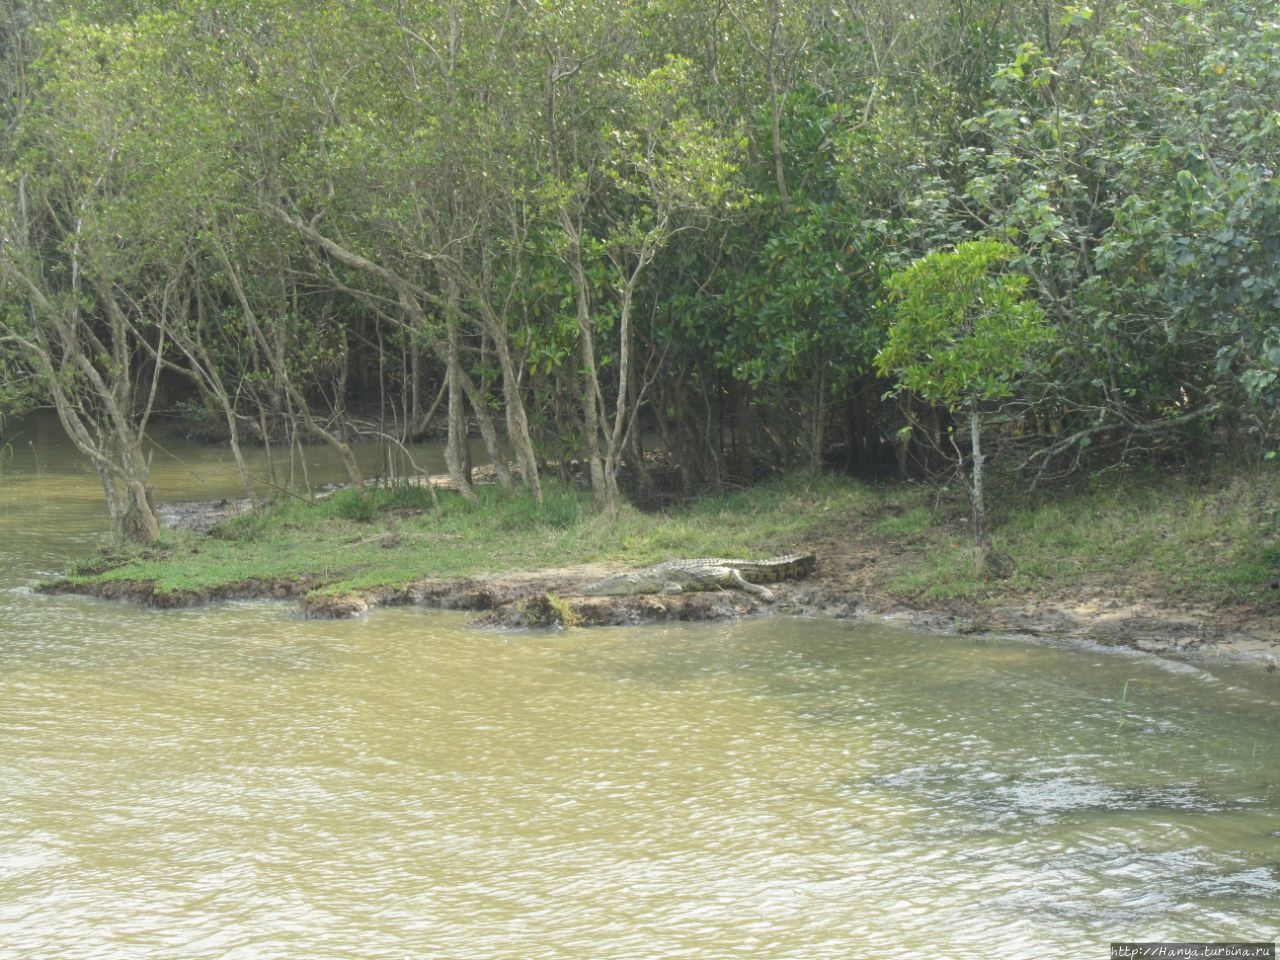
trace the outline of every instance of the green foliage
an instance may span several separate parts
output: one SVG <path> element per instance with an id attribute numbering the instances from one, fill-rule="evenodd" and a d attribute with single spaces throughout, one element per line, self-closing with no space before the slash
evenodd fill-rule
<path id="1" fill-rule="evenodd" d="M 969 408 L 982 401 L 1011 397 L 1018 381 L 1033 369 L 1036 355 L 1054 337 L 1039 306 L 1025 296 L 1027 278 L 998 271 L 1018 253 L 1011 244 L 984 240 L 962 243 L 952 251 L 935 251 L 888 278 L 885 285 L 892 319 L 885 345 L 874 360 L 881 375 L 896 375 L 898 386 L 951 409 Z"/>
<path id="2" fill-rule="evenodd" d="M 1050 36 L 1025 40 L 993 76 L 992 98 L 964 123 L 969 139 L 958 158 L 966 177 L 964 203 L 990 228 L 1018 242 L 1022 269 L 1031 277 L 1062 336 L 1054 386 L 1076 425 L 1113 423 L 1119 437 L 1132 438 L 1128 425 L 1143 422 L 1147 445 L 1158 441 L 1160 420 L 1176 423 L 1231 407 L 1263 437 L 1272 429 L 1274 409 L 1258 403 L 1257 378 L 1247 371 L 1265 368 L 1263 343 L 1277 291 L 1274 165 L 1277 132 L 1268 86 L 1273 83 L 1279 36 L 1248 4 L 1164 4 L 1098 9 L 1086 18 L 1070 7 Z"/>
<path id="3" fill-rule="evenodd" d="M 841 390 L 867 369 L 880 333 L 866 304 L 869 294 L 866 264 L 848 221 L 849 212 L 836 205 L 806 204 L 793 207 L 763 242 L 756 263 L 736 280 L 725 297 L 734 321 L 716 356 L 739 379 L 758 387 L 774 384 L 808 383 L 819 369 L 830 367 L 833 390 Z"/>
<path id="4" fill-rule="evenodd" d="M 33 375 L 18 350 L 0 338 L 0 434 L 3 434 L 4 418 L 24 412 L 37 404 L 41 396 L 41 384 Z M 20 322 L 11 321 L 7 324 L 0 324 L 0 330 L 6 325 L 17 327 Z M 5 308 L 0 302 L 0 310 Z M 4 288 L 0 287 L 0 296 Z"/>
<path id="5" fill-rule="evenodd" d="M 157 369 L 169 390 L 188 391 L 245 429 L 354 432 L 349 406 L 404 425 L 440 390 L 447 331 L 475 388 L 463 402 L 519 435 L 521 407 L 529 409 L 530 444 L 567 462 L 602 444 L 619 463 L 622 427 L 660 428 L 693 479 L 739 474 L 855 449 L 879 456 L 895 423 L 878 404 L 889 371 L 901 386 L 955 408 L 1031 392 L 1030 365 L 1036 360 L 1043 456 L 1072 464 L 1087 442 L 1098 462 L 1197 437 L 1206 445 L 1274 451 L 1280 420 L 1276 310 L 1280 303 L 1280 131 L 1273 97 L 1280 80 L 1280 30 L 1252 4 L 1124 1 L 1104 6 L 906 3 L 713 5 L 687 0 L 544 4 L 246 1 L 232 13 L 216 0 L 41 0 L 0 27 L 0 401 L 10 408 L 64 386 L 100 426 L 110 397 L 140 423 Z M 77 318 L 75 337 L 47 336 L 54 314 Z M 79 343 L 84 363 L 59 352 L 61 342 Z M 32 286 L 48 302 L 28 310 Z"/>

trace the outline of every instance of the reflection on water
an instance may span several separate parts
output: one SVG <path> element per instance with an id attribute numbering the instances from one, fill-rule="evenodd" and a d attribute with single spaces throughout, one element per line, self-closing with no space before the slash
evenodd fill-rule
<path id="1" fill-rule="evenodd" d="M 1109 940 L 1274 940 L 1280 915 L 1280 764 L 1275 676 L 1251 670 L 1186 665 L 1111 651 L 924 636 L 872 626 L 778 619 L 674 628 L 499 633 L 470 630 L 458 616 L 397 609 L 343 623 L 301 621 L 288 606 L 248 602 L 187 611 L 151 611 L 78 598 L 37 596 L 26 587 L 41 569 L 55 569 L 102 529 L 94 480 L 68 464 L 0 487 L 0 799 L 0 958 L 781 958 L 1105 956 Z"/>

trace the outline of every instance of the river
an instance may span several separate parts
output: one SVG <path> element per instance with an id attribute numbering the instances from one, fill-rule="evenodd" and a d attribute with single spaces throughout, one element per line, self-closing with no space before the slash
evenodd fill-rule
<path id="1" fill-rule="evenodd" d="M 169 612 L 32 591 L 31 585 L 100 543 L 106 523 L 97 480 L 49 426 L 10 439 L 0 478 L 0 960 L 284 960 L 760 958 L 1104 958 L 1110 941 L 1274 941 L 1280 920 L 1280 681 L 1257 667 L 1184 663 L 1115 649 L 934 636 L 873 624 L 780 618 L 673 627 L 513 632 L 474 630 L 459 615 L 399 608 L 341 622 L 303 621 L 291 605 L 256 601 Z M 162 499 L 234 495 L 231 464 L 213 449 L 170 442 L 155 460 Z"/>

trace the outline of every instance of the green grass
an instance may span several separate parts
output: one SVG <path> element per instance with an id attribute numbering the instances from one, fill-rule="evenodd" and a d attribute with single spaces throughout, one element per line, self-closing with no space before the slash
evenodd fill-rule
<path id="1" fill-rule="evenodd" d="M 1125 589 L 1207 604 L 1243 604 L 1280 611 L 1280 473 L 1268 468 L 1246 473 L 1188 477 L 1142 475 L 1030 494 L 1015 485 L 991 492 L 994 547 L 1014 560 L 1015 572 L 1006 580 L 992 581 L 971 541 L 964 496 L 918 485 L 869 487 L 848 479 L 795 476 L 747 489 L 732 490 L 657 514 L 627 509 L 611 522 L 599 515 L 587 493 L 548 483 L 541 509 L 526 496 L 482 487 L 476 504 L 442 491 L 438 515 L 426 490 L 410 486 L 373 490 L 364 497 L 346 490 L 313 505 L 292 499 L 227 522 L 207 537 L 173 532 L 162 544 L 86 560 L 68 579 L 152 582 L 157 593 L 198 592 L 252 580 L 308 580 L 326 592 L 341 593 L 379 587 L 399 587 L 419 579 L 539 569 L 595 561 L 638 566 L 674 557 L 717 555 L 768 556 L 817 540 L 872 557 L 868 587 L 883 596 L 917 602 L 1045 595 L 1072 589 L 1121 594 Z"/>
<path id="2" fill-rule="evenodd" d="M 935 525 L 937 519 L 933 511 L 923 506 L 916 506 L 888 516 L 876 523 L 875 528 L 878 533 L 890 539 L 910 540 L 928 535 Z"/>
<path id="3" fill-rule="evenodd" d="M 475 505 L 445 491 L 439 494 L 441 510 L 437 516 L 428 491 L 413 487 L 373 490 L 363 497 L 348 489 L 315 504 L 291 500 L 226 521 L 206 537 L 180 532 L 168 533 L 163 543 L 110 556 L 91 558 L 69 573 L 70 580 L 151 582 L 157 594 L 198 591 L 253 580 L 306 578 L 335 593 L 379 587 L 399 587 L 418 579 L 549 567 L 604 560 L 643 564 L 678 556 L 741 554 L 755 557 L 783 551 L 832 510 L 845 511 L 872 494 L 856 484 L 795 478 L 699 501 L 689 507 L 656 515 L 627 510 L 610 523 L 597 513 L 588 494 L 548 483 L 541 509 L 523 494 L 510 495 L 493 488 L 481 488 Z"/>
<path id="4" fill-rule="evenodd" d="M 999 519 L 993 531 L 993 547 L 1015 559 L 1016 571 L 1008 581 L 993 585 L 966 536 L 957 503 L 935 512 L 917 559 L 904 566 L 889 582 L 891 591 L 922 598 L 978 597 L 1002 591 L 1030 593 L 1102 585 L 1119 592 L 1127 587 L 1209 604 L 1244 604 L 1280 609 L 1280 505 L 1280 476 L 1270 467 L 1245 473 L 1202 477 L 1135 475 L 1105 484 L 1083 483 L 1074 488 L 1044 491 L 1033 496 L 1015 488 L 992 494 Z M 914 532 L 919 527 L 918 508 L 894 520 Z"/>

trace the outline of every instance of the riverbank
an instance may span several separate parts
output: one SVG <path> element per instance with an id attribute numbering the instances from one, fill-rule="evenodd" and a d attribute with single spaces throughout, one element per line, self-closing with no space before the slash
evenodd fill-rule
<path id="1" fill-rule="evenodd" d="M 241 513 L 235 503 L 174 506 L 166 513 L 174 528 L 158 546 L 89 559 L 45 589 L 78 592 L 162 606 L 261 596 L 297 600 L 306 616 L 352 616 L 377 606 L 412 604 L 477 611 L 480 623 L 505 626 L 582 625 L 717 619 L 765 612 L 884 619 L 935 630 L 1080 639 L 1186 656 L 1252 659 L 1274 666 L 1280 652 L 1280 482 L 1270 469 L 1197 479 L 1137 476 L 1034 495 L 1014 490 L 995 496 L 996 546 L 1012 562 L 998 579 L 969 546 L 964 499 L 937 488 L 911 485 L 870 486 L 837 478 L 793 478 L 707 498 L 657 515 L 628 511 L 612 525 L 601 520 L 580 492 L 552 488 L 544 508 L 485 489 L 477 505 L 412 484 L 374 491 L 366 498 L 344 490 L 320 503 L 283 502 L 263 513 Z M 628 597 L 582 597 L 582 587 L 606 574 L 676 557 L 713 555 L 759 557 L 788 552 L 815 553 L 819 561 L 811 576 L 770 586 L 778 600 L 771 605 L 740 591 Z"/>

